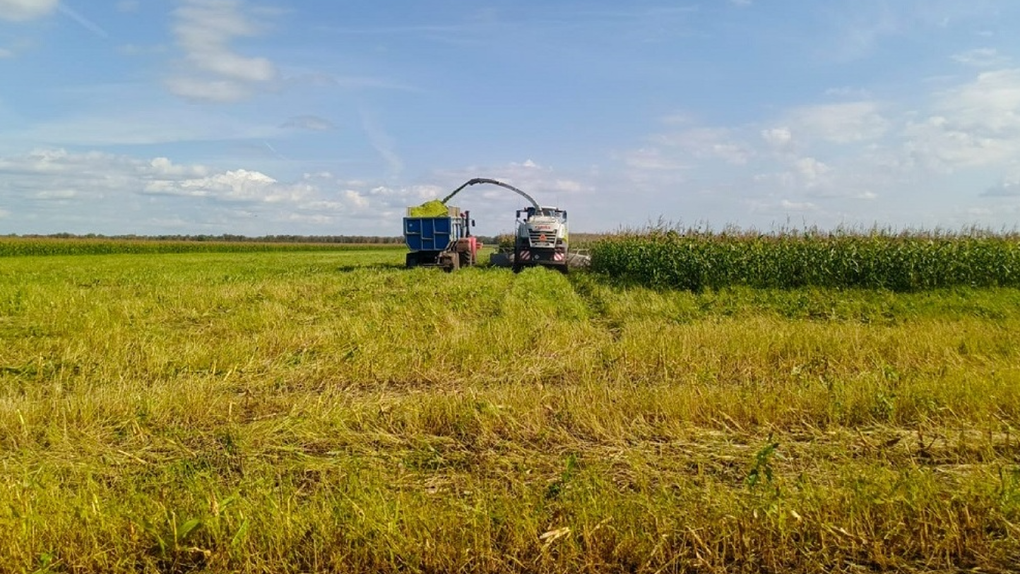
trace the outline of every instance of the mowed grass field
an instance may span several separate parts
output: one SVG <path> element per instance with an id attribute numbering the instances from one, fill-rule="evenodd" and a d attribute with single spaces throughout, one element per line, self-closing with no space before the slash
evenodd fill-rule
<path id="1" fill-rule="evenodd" d="M 0 572 L 728 572 L 1009 571 L 1020 562 L 1020 290 L 959 288 L 906 293 L 877 290 L 727 288 L 694 292 L 619 286 L 595 274 L 475 268 L 453 273 L 402 269 L 403 250 L 100 255 L 0 258 Z"/>

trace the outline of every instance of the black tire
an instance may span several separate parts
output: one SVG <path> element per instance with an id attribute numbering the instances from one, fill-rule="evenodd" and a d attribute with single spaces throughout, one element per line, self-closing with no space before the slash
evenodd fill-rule
<path id="1" fill-rule="evenodd" d="M 416 253 L 411 252 L 406 254 L 405 263 L 406 268 L 412 268 L 418 266 L 418 258 Z"/>
<path id="2" fill-rule="evenodd" d="M 444 253 L 440 256 L 440 263 L 445 271 L 449 273 L 457 270 L 460 266 L 460 257 L 458 253 L 452 252 Z"/>

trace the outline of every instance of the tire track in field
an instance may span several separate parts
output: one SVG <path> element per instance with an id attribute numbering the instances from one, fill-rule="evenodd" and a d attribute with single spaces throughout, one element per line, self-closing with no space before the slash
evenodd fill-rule
<path id="1" fill-rule="evenodd" d="M 605 295 L 606 287 L 598 283 L 592 275 L 583 272 L 571 275 L 569 281 L 574 293 L 584 304 L 588 310 L 591 322 L 599 326 L 615 341 L 621 340 L 624 323 L 622 319 L 613 316 L 609 302 Z"/>

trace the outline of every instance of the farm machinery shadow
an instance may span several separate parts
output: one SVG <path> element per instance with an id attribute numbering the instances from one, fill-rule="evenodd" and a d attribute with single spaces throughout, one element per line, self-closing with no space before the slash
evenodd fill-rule
<path id="1" fill-rule="evenodd" d="M 341 273 L 347 273 L 362 270 L 405 270 L 405 265 L 401 263 L 382 262 L 373 263 L 360 265 L 346 265 L 338 266 L 335 270 Z"/>

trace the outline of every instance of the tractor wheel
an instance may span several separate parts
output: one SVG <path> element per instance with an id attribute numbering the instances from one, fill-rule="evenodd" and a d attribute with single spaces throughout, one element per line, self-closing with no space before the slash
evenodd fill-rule
<path id="1" fill-rule="evenodd" d="M 458 253 L 447 253 L 441 256 L 442 266 L 446 272 L 453 272 L 460 268 L 460 258 Z"/>

